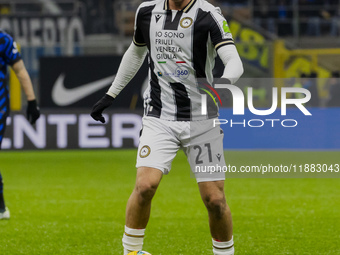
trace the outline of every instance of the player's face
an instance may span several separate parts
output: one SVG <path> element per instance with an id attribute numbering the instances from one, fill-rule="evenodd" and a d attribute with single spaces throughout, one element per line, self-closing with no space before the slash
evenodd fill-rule
<path id="1" fill-rule="evenodd" d="M 170 0 L 170 8 L 172 4 L 178 8 L 182 7 L 186 7 L 184 6 L 191 0 Z"/>

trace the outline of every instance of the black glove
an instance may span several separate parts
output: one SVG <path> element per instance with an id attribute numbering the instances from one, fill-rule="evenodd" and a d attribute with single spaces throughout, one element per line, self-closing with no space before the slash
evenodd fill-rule
<path id="1" fill-rule="evenodd" d="M 93 106 L 91 114 L 90 114 L 93 119 L 100 122 L 105 123 L 105 119 L 102 114 L 103 110 L 107 108 L 113 104 L 114 98 L 106 94 L 105 95 L 104 97 L 103 97 Z"/>
<path id="2" fill-rule="evenodd" d="M 34 125 L 36 121 L 40 116 L 40 110 L 37 104 L 37 101 L 35 100 L 30 100 L 32 101 L 28 101 L 28 103 L 26 112 L 27 116 L 27 120 L 33 125 Z"/>

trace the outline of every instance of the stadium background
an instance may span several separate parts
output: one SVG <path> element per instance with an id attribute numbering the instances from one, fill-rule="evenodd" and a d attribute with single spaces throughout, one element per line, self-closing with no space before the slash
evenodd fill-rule
<path id="1" fill-rule="evenodd" d="M 142 93 L 145 87 L 147 67 L 145 62 L 142 69 L 116 100 L 114 105 L 106 114 L 109 123 L 103 125 L 92 121 L 89 115 L 91 107 L 107 90 L 118 68 L 122 55 L 131 42 L 135 9 L 141 1 L 77 0 L 0 0 L 0 27 L 10 33 L 19 44 L 23 59 L 33 81 L 41 108 L 42 115 L 35 127 L 31 127 L 24 117 L 25 105 L 18 82 L 12 72 L 9 78 L 12 114 L 7 123 L 0 168 L 5 180 L 5 196 L 12 213 L 12 220 L 0 224 L 0 254 L 114 254 L 120 251 L 121 230 L 124 223 L 125 203 L 133 186 L 135 157 L 142 112 Z M 329 166 L 340 163 L 340 82 L 339 78 L 340 34 L 340 4 L 338 0 L 287 0 L 209 1 L 220 6 L 227 19 L 246 71 L 238 84 L 245 93 L 248 86 L 253 87 L 255 108 L 267 108 L 271 107 L 271 88 L 291 86 L 309 88 L 313 97 L 306 106 L 313 116 L 305 116 L 294 107 L 289 109 L 286 117 L 280 115 L 280 108 L 270 117 L 277 119 L 296 119 L 299 124 L 294 128 L 264 126 L 260 128 L 223 125 L 227 163 L 234 165 L 287 165 L 322 164 Z M 324 175 L 308 176 L 286 175 L 256 176 L 244 175 L 226 181 L 228 200 L 232 207 L 235 224 L 235 238 L 240 254 L 340 254 L 339 197 L 339 174 L 333 172 L 327 180 Z M 150 238 L 145 249 L 155 254 L 210 254 L 210 243 L 204 210 L 198 197 L 195 182 L 189 178 L 188 167 L 184 154 L 180 153 L 173 166 L 173 171 L 163 182 L 155 200 L 154 211 L 150 224 Z M 226 95 L 220 118 L 232 119 L 230 95 Z M 88 87 L 82 98 L 75 96 L 74 88 Z M 246 115 L 234 120 L 263 119 L 246 111 Z M 214 73 L 218 78 L 223 67 L 218 59 Z M 182 241 L 186 236 L 195 246 Z M 195 200 L 185 198 L 182 194 L 190 194 Z M 162 237 L 157 240 L 152 239 L 152 233 Z M 177 190 L 173 193 L 173 185 L 177 185 Z M 177 225 L 184 229 L 179 232 Z M 195 237 L 189 233 L 199 233 Z"/>

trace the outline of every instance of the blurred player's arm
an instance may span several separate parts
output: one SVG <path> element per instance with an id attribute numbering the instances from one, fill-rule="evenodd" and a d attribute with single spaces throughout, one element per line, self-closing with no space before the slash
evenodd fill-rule
<path id="1" fill-rule="evenodd" d="M 147 53 L 147 46 L 138 46 L 134 43 L 133 42 L 125 53 L 120 64 L 118 71 L 114 80 L 111 86 L 105 96 L 100 99 L 93 107 L 91 114 L 93 119 L 100 122 L 105 123 L 105 120 L 102 114 L 103 110 L 112 105 L 114 99 L 124 88 L 131 80 L 135 75 L 140 68 L 144 61 L 145 57 Z"/>
<path id="2" fill-rule="evenodd" d="M 25 67 L 23 60 L 19 60 L 12 65 L 12 68 L 16 75 L 23 89 L 26 96 L 28 102 L 27 111 L 27 118 L 31 123 L 33 125 L 40 116 L 40 111 L 38 106 L 37 105 L 36 98 L 30 77 Z"/>
<path id="3" fill-rule="evenodd" d="M 32 84 L 30 77 L 25 67 L 23 60 L 20 60 L 18 61 L 12 65 L 12 68 L 16 75 L 23 89 L 27 99 L 27 101 L 31 101 L 36 99 Z"/>

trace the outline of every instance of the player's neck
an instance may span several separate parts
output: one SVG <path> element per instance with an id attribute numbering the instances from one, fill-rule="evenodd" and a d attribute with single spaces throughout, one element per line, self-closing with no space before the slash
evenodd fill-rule
<path id="1" fill-rule="evenodd" d="M 172 10 L 181 10 L 192 0 L 169 0 L 169 9 Z"/>

